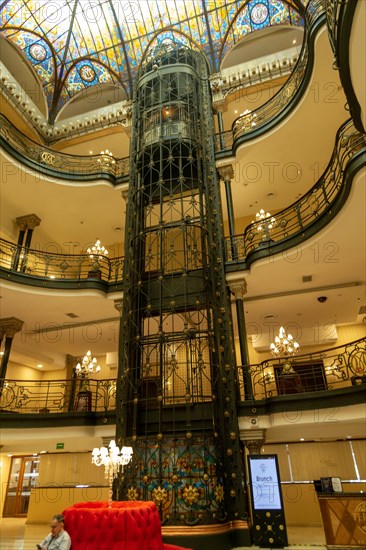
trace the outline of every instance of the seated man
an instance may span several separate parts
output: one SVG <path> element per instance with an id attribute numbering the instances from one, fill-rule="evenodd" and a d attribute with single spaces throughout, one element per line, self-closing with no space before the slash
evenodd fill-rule
<path id="1" fill-rule="evenodd" d="M 56 515 L 52 517 L 50 524 L 51 532 L 41 543 L 37 545 L 38 550 L 70 550 L 71 544 L 71 540 L 69 535 L 64 529 L 64 519 L 62 515 Z"/>

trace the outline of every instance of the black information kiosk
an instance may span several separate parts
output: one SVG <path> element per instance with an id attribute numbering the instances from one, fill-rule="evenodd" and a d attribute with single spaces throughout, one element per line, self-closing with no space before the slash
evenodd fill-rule
<path id="1" fill-rule="evenodd" d="M 279 472 L 277 459 L 277 455 L 249 455 L 248 460 L 253 526 L 253 542 L 260 547 L 282 548 L 288 544 L 285 517 L 282 496 Z"/>

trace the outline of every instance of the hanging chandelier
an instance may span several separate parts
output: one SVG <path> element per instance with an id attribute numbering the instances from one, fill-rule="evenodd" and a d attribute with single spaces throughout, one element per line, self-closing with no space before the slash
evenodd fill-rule
<path id="1" fill-rule="evenodd" d="M 87 249 L 87 253 L 88 253 L 91 259 L 93 259 L 95 255 L 96 256 L 107 256 L 108 254 L 108 250 L 103 246 L 101 246 L 101 241 L 97 238 L 95 245 L 92 246 Z"/>
<path id="2" fill-rule="evenodd" d="M 98 466 L 104 466 L 105 470 L 105 476 L 109 483 L 109 495 L 108 506 L 112 507 L 112 492 L 113 480 L 117 477 L 120 467 L 123 473 L 124 466 L 128 464 L 132 459 L 133 451 L 132 447 L 123 446 L 120 450 L 113 439 L 111 440 L 108 447 L 94 448 L 92 452 L 92 463 Z"/>
<path id="3" fill-rule="evenodd" d="M 254 223 L 258 223 L 257 227 L 257 231 L 259 232 L 269 230 L 273 228 L 276 224 L 276 220 L 274 216 L 272 216 L 268 211 L 266 214 L 265 210 L 261 209 L 260 210 L 260 211 L 256 213 L 256 218 L 255 222 L 253 220 L 252 223 Z"/>
<path id="4" fill-rule="evenodd" d="M 83 358 L 82 361 L 77 364 L 75 368 L 76 375 L 82 378 L 87 378 L 91 374 L 98 373 L 101 369 L 96 358 L 92 356 L 90 349 Z"/>
<path id="5" fill-rule="evenodd" d="M 106 150 L 102 150 L 100 153 L 100 158 L 96 159 L 99 164 L 103 163 L 104 164 L 111 165 L 109 164 L 114 165 L 116 162 L 113 156 L 113 153 L 107 149 Z"/>
<path id="6" fill-rule="evenodd" d="M 275 338 L 274 342 L 270 343 L 270 348 L 271 352 L 274 357 L 284 357 L 285 361 L 282 364 L 282 374 L 294 374 L 295 372 L 292 366 L 292 362 L 289 358 L 293 356 L 297 353 L 300 345 L 296 342 L 291 334 L 286 334 L 285 328 L 281 326 L 279 330 L 279 334 Z"/>

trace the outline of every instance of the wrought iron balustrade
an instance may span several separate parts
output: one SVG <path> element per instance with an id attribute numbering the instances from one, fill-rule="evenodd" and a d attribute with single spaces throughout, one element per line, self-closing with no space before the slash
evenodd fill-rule
<path id="1" fill-rule="evenodd" d="M 243 235 L 238 235 L 225 239 L 226 261 L 248 261 L 248 257 L 255 251 L 266 250 L 270 253 L 274 246 L 287 241 L 297 235 L 303 237 L 311 226 L 320 219 L 325 220 L 325 215 L 329 214 L 337 201 L 344 191 L 344 172 L 347 165 L 353 158 L 366 148 L 366 136 L 357 131 L 352 120 L 348 120 L 338 131 L 336 142 L 331 159 L 325 171 L 317 183 L 302 197 L 287 208 L 275 214 L 271 218 L 275 218 L 275 223 L 271 223 L 271 229 L 264 219 L 253 223 L 246 227 Z"/>
<path id="2" fill-rule="evenodd" d="M 123 257 L 111 258 L 100 255 L 101 256 L 94 255 L 92 259 L 89 254 L 75 255 L 77 254 L 54 254 L 24 247 L 19 246 L 0 238 L 0 267 L 9 271 L 50 280 L 77 280 L 95 278 L 108 282 L 117 282 L 122 280 L 123 264 Z"/>
<path id="3" fill-rule="evenodd" d="M 286 82 L 274 96 L 264 104 L 257 109 L 242 115 L 235 120 L 232 127 L 234 144 L 237 139 L 262 127 L 279 116 L 279 115 L 290 103 L 299 91 L 304 78 L 308 71 L 309 50 L 306 35 L 305 37 L 302 50 L 295 68 L 291 75 Z M 311 28 L 313 24 L 324 12 L 324 4 L 323 0 L 310 0 L 305 12 L 306 26 L 306 33 Z"/>
<path id="4" fill-rule="evenodd" d="M 246 227 L 244 234 L 225 238 L 225 262 L 248 262 L 250 255 L 258 251 L 266 250 L 269 255 L 276 245 L 289 242 L 288 249 L 295 244 L 289 240 L 297 236 L 303 238 L 310 227 L 331 212 L 335 204 L 344 191 L 344 173 L 347 165 L 356 155 L 360 155 L 366 149 L 366 136 L 357 130 L 350 119 L 339 130 L 331 159 L 326 170 L 317 183 L 301 199 L 274 215 L 276 222 L 270 229 L 263 220 L 253 223 Z M 0 267 L 13 273 L 17 273 L 50 280 L 83 280 L 95 278 L 111 283 L 122 282 L 124 257 L 109 258 L 102 255 L 91 259 L 89 255 L 53 254 L 39 250 L 22 247 L 0 238 Z"/>
<path id="5" fill-rule="evenodd" d="M 43 414 L 47 413 L 80 412 L 99 412 L 116 410 L 116 381 L 111 379 L 101 380 L 89 379 L 85 386 L 85 380 L 78 379 L 58 380 L 23 380 L 1 379 L 0 384 L 0 412 L 26 414 L 39 413 Z M 87 394 L 87 401 L 80 399 Z"/>
<path id="6" fill-rule="evenodd" d="M 339 14 L 341 9 L 341 5 L 345 3 L 344 0 L 341 2 L 338 0 L 325 0 L 325 6 L 327 26 L 328 34 L 330 43 L 334 57 L 334 62 L 337 66 L 337 59 L 336 61 L 337 51 L 337 36 L 338 30 Z"/>
<path id="7" fill-rule="evenodd" d="M 0 114 L 0 136 L 4 143 L 15 153 L 26 161 L 28 160 L 36 166 L 38 170 L 42 172 L 42 169 L 48 173 L 52 171 L 57 177 L 85 181 L 94 180 L 104 176 L 111 177 L 115 180 L 120 180 L 128 181 L 129 167 L 129 157 L 123 158 L 115 159 L 107 154 L 103 154 L 86 156 L 66 154 L 46 147 L 30 139 L 17 129 L 4 115 Z"/>
<path id="8" fill-rule="evenodd" d="M 355 341 L 322 351 L 299 355 L 293 359 L 291 372 L 284 373 L 283 364 L 288 359 L 282 358 L 268 359 L 261 363 L 248 366 L 252 381 L 254 401 L 287 395 L 336 390 L 366 383 L 366 337 Z M 101 412 L 114 411 L 116 407 L 116 381 L 112 379 L 88 379 L 86 386 L 84 380 L 75 378 L 64 380 L 22 380 L 4 379 L 0 380 L 0 411 L 8 413 L 31 414 L 86 412 Z M 164 405 L 188 405 L 187 396 L 183 395 L 173 399 L 167 398 Z M 244 367 L 239 367 L 239 382 L 241 399 L 244 399 Z M 149 396 L 147 394 L 143 396 L 151 402 L 151 409 L 157 406 L 156 396 Z M 210 399 L 208 392 L 204 400 Z"/>
<path id="9" fill-rule="evenodd" d="M 248 366 L 251 375 L 253 390 L 253 399 L 258 400 L 284 395 L 299 394 L 338 389 L 360 384 L 366 384 L 366 337 L 344 345 L 322 351 L 299 355 L 292 359 L 292 369 L 283 369 L 283 363 L 288 362 L 288 358 L 278 358 L 266 360 L 259 364 Z M 240 367 L 240 376 L 241 397 L 244 398 L 244 367 Z"/>
<path id="10" fill-rule="evenodd" d="M 247 262 L 253 252 L 266 250 L 270 254 L 274 246 L 288 241 L 290 248 L 294 243 L 289 240 L 297 236 L 302 238 L 312 225 L 325 218 L 344 191 L 344 174 L 347 164 L 357 155 L 366 149 L 366 136 L 357 131 L 350 119 L 339 130 L 331 159 L 326 170 L 317 183 L 302 197 L 287 208 L 274 215 L 276 222 L 270 229 L 264 220 L 253 223 L 246 227 L 244 234 L 225 238 L 225 262 Z M 66 279 L 79 280 L 95 278 L 108 282 L 122 282 L 124 257 L 110 258 L 101 256 L 91 259 L 89 255 L 53 254 L 23 247 L 2 239 L 0 239 L 0 267 L 8 271 L 50 280 L 61 280 Z"/>
<path id="11" fill-rule="evenodd" d="M 215 152 L 218 153 L 224 151 L 230 151 L 232 150 L 234 138 L 232 130 L 229 130 L 224 132 L 215 134 L 214 136 L 215 144 Z"/>

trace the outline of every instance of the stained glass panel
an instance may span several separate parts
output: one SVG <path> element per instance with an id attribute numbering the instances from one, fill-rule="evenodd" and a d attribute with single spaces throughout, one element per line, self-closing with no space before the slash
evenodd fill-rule
<path id="1" fill-rule="evenodd" d="M 244 35 L 267 26 L 283 23 L 299 25 L 302 21 L 296 10 L 280 0 L 159 0 L 144 0 L 140 1 L 120 0 L 77 0 L 9 0 L 3 7 L 1 15 L 1 31 L 23 51 L 36 70 L 45 90 L 49 104 L 65 101 L 83 88 L 105 81 L 114 81 L 117 75 L 128 91 L 132 89 L 132 81 L 146 49 L 153 38 L 163 30 L 172 30 L 186 36 L 185 40 L 199 45 L 207 57 L 213 72 L 218 70 L 222 58 Z M 104 66 L 102 78 L 100 71 L 92 77 L 91 65 L 87 63 L 84 72 L 87 78 L 81 78 L 77 64 L 80 59 L 89 59 L 91 63 L 97 62 L 98 67 Z M 68 89 L 61 92 L 61 97 L 52 97 L 52 80 L 56 89 L 60 90 L 59 81 L 63 82 L 69 71 L 65 84 Z M 56 58 L 57 70 L 52 64 L 52 55 Z"/>

